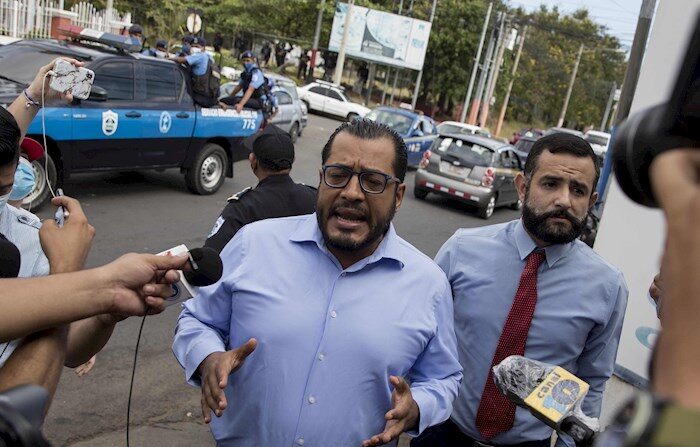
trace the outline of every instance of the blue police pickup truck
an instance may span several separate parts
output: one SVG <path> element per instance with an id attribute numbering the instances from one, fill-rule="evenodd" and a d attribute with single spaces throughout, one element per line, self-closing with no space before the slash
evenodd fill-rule
<path id="1" fill-rule="evenodd" d="M 418 112 L 409 109 L 380 106 L 369 113 L 364 117 L 385 124 L 397 132 L 403 139 L 407 147 L 408 159 L 408 166 L 413 167 L 418 167 L 424 153 L 431 145 L 437 136 L 436 124 L 433 119 Z"/>
<path id="2" fill-rule="evenodd" d="M 43 161 L 33 162 L 38 185 L 25 202 L 36 208 L 49 200 L 49 193 L 45 180 L 47 175 L 53 185 L 59 185 L 73 173 L 178 168 L 184 175 L 188 189 L 195 194 L 213 194 L 221 187 L 226 177 L 233 177 L 233 162 L 247 158 L 248 152 L 240 142 L 243 138 L 257 131 L 264 119 L 258 111 L 244 110 L 240 115 L 231 109 L 203 108 L 193 102 L 187 69 L 171 61 L 124 51 L 95 42 L 66 42 L 51 40 L 24 40 L 0 47 L 0 104 L 9 104 L 33 79 L 39 68 L 60 55 L 84 61 L 86 67 L 96 72 L 89 99 L 53 103 L 45 108 L 45 130 L 49 156 L 47 173 Z M 29 128 L 28 135 L 43 144 L 41 116 L 41 111 Z"/>

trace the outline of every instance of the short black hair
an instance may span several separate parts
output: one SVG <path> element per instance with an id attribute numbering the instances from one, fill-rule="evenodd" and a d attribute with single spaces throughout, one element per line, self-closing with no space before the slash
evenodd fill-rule
<path id="1" fill-rule="evenodd" d="M 20 130 L 16 121 L 12 114 L 0 105 L 0 166 L 6 166 L 17 163 L 19 156 L 20 150 L 19 150 L 21 134 Z"/>
<path id="2" fill-rule="evenodd" d="M 337 135 L 342 132 L 346 132 L 353 136 L 363 139 L 370 140 L 385 138 L 390 139 L 393 143 L 395 151 L 395 156 L 393 164 L 393 168 L 396 176 L 403 183 L 407 168 L 407 149 L 403 139 L 398 133 L 386 125 L 364 118 L 343 123 L 332 134 L 322 150 L 322 163 L 325 164 L 330 155 L 331 147 L 334 140 Z"/>
<path id="3" fill-rule="evenodd" d="M 528 155 L 524 169 L 524 174 L 526 178 L 530 179 L 536 170 L 539 157 L 543 151 L 547 150 L 554 154 L 564 153 L 579 157 L 587 157 L 591 159 L 594 165 L 595 175 L 591 194 L 595 191 L 600 175 L 600 163 L 598 158 L 587 141 L 582 138 L 575 135 L 561 132 L 557 132 L 540 138 L 534 143 Z"/>

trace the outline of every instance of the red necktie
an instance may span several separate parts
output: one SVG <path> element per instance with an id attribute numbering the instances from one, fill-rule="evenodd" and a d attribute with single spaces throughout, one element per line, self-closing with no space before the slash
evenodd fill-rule
<path id="1" fill-rule="evenodd" d="M 509 402 L 505 396 L 497 389 L 493 379 L 492 367 L 498 364 L 507 357 L 513 355 L 524 355 L 527 338 L 537 300 L 537 270 L 545 258 L 544 251 L 535 251 L 528 256 L 513 303 L 500 336 L 488 375 L 476 417 L 476 426 L 483 437 L 488 440 L 499 434 L 508 430 L 513 426 L 515 419 L 515 405 Z"/>

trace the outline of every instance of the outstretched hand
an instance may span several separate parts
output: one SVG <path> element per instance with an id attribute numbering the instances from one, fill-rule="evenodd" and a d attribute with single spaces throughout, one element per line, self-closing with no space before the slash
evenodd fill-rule
<path id="1" fill-rule="evenodd" d="M 418 424 L 420 416 L 419 408 L 413 397 L 409 386 L 405 379 L 395 376 L 390 376 L 390 382 L 394 388 L 392 395 L 392 409 L 385 414 L 386 424 L 383 432 L 363 441 L 362 447 L 379 446 L 388 443 L 399 437 L 405 431 L 412 429 Z"/>

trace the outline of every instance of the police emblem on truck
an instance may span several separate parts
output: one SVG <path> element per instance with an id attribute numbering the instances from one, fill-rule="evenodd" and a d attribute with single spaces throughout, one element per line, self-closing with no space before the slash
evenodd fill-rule
<path id="1" fill-rule="evenodd" d="M 113 135 L 116 131 L 118 127 L 118 114 L 110 110 L 102 112 L 102 130 L 105 135 L 109 136 Z"/>

